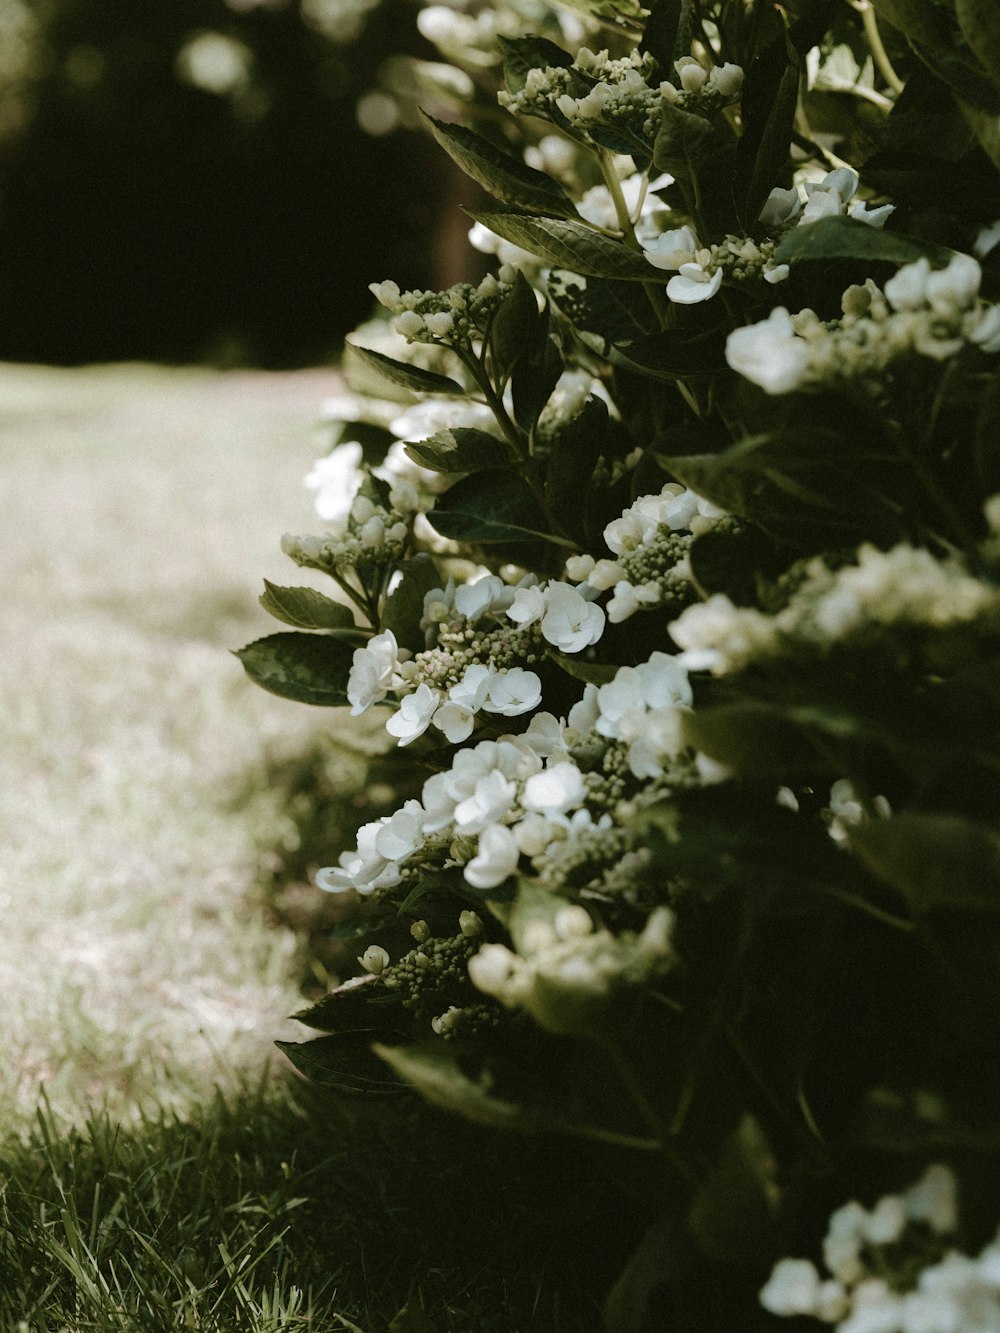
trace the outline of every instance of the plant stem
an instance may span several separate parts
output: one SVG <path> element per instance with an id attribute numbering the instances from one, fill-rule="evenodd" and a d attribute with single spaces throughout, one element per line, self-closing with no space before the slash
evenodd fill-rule
<path id="1" fill-rule="evenodd" d="M 878 27 L 876 14 L 870 0 L 848 0 L 852 7 L 861 15 L 866 39 L 873 58 L 887 85 L 897 94 L 903 92 L 904 84 L 894 69 L 882 41 Z"/>

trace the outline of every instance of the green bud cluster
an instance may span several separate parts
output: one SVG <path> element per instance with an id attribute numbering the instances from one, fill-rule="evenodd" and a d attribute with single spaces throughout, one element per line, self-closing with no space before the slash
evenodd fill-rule
<path id="1" fill-rule="evenodd" d="M 502 266 L 499 275 L 488 274 L 478 285 L 459 283 L 443 291 L 402 290 L 391 280 L 369 285 L 370 289 L 382 305 L 394 315 L 394 328 L 410 342 L 442 344 L 449 346 L 464 346 L 485 335 L 500 305 L 512 289 L 515 273 L 507 266 Z"/>
<path id="2" fill-rule="evenodd" d="M 420 942 L 397 962 L 385 968 L 379 976 L 387 990 L 402 993 L 402 1006 L 411 1011 L 417 1018 L 429 1020 L 438 1015 L 451 1004 L 461 1005 L 469 993 L 467 963 L 478 947 L 479 939 L 460 933 L 450 938 L 427 938 Z"/>

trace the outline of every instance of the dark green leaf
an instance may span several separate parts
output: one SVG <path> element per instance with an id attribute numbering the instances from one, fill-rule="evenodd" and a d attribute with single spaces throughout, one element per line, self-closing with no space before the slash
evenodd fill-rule
<path id="1" fill-rule="evenodd" d="M 686 740 L 691 746 L 739 773 L 757 777 L 773 775 L 777 784 L 795 775 L 812 773 L 828 766 L 829 739 L 844 735 L 853 736 L 861 726 L 851 715 L 833 710 L 814 709 L 807 712 L 752 700 L 745 701 L 698 709 L 684 716 L 683 730 Z"/>
<path id="2" fill-rule="evenodd" d="M 478 429 L 457 427 L 441 431 L 428 439 L 407 444 L 405 450 L 409 457 L 422 466 L 432 471 L 461 473 L 501 466 L 511 461 L 509 446 L 498 438 Z"/>
<path id="3" fill-rule="evenodd" d="M 794 48 L 787 42 L 774 42 L 756 58 L 747 72 L 741 103 L 743 131 L 736 150 L 736 167 L 733 188 L 741 223 L 747 231 L 754 230 L 760 211 L 772 188 L 785 183 L 787 178 L 790 142 L 799 93 L 800 63 Z"/>
<path id="4" fill-rule="evenodd" d="M 434 561 L 429 554 L 421 553 L 404 563 L 400 568 L 402 578 L 386 601 L 382 611 L 381 624 L 383 630 L 391 630 L 400 646 L 420 652 L 425 646 L 423 633 L 420 626 L 426 592 L 441 586 L 441 579 Z"/>
<path id="5" fill-rule="evenodd" d="M 298 1070 L 315 1083 L 346 1093 L 368 1097 L 396 1096 L 406 1091 L 405 1085 L 386 1071 L 385 1065 L 373 1051 L 371 1031 L 364 1030 L 356 1032 L 344 1032 L 303 1043 L 279 1041 L 275 1043 Z"/>
<path id="6" fill-rule="evenodd" d="M 538 538 L 547 539 L 547 521 L 543 508 L 526 480 L 514 471 L 491 469 L 463 478 L 442 495 L 428 516 L 433 526 L 442 536 L 479 545 L 514 542 Z"/>
<path id="7" fill-rule="evenodd" d="M 505 86 L 509 92 L 516 93 L 523 89 L 529 72 L 536 68 L 567 68 L 573 63 L 572 55 L 548 39 L 534 34 L 519 38 L 497 37 L 502 58 Z"/>
<path id="8" fill-rule="evenodd" d="M 346 686 L 353 659 L 352 645 L 329 636 L 289 632 L 283 632 L 255 641 L 236 653 L 250 677 L 268 691 L 295 701 L 322 706 L 339 706 L 347 703 Z"/>
<path id="9" fill-rule="evenodd" d="M 995 0 L 955 0 L 956 17 L 967 43 L 991 78 L 996 88 L 1000 91 L 1000 7 Z"/>
<path id="10" fill-rule="evenodd" d="M 608 1333 L 647 1333 L 654 1327 L 665 1302 L 665 1291 L 688 1269 L 690 1262 L 690 1239 L 676 1218 L 668 1214 L 657 1219 L 645 1233 L 608 1295 L 603 1312 L 604 1326 Z"/>
<path id="11" fill-rule="evenodd" d="M 974 436 L 974 458 L 976 474 L 983 495 L 991 495 L 1000 492 L 1000 377 L 994 374 L 990 378 L 980 401 Z"/>
<path id="12" fill-rule="evenodd" d="M 403 1045 L 392 1046 L 376 1044 L 373 1051 L 397 1074 L 432 1104 L 457 1113 L 474 1122 L 494 1128 L 510 1130 L 526 1130 L 534 1128 L 525 1109 L 491 1094 L 484 1084 L 471 1078 L 461 1070 L 453 1053 L 442 1044 Z"/>
<path id="13" fill-rule="evenodd" d="M 394 359 L 383 354 L 355 343 L 347 342 L 350 354 L 391 382 L 413 392 L 443 395 L 465 395 L 467 391 L 458 383 L 448 377 Z"/>
<path id="14" fill-rule="evenodd" d="M 519 270 L 512 289 L 499 306 L 490 328 L 490 343 L 496 379 L 502 384 L 506 382 L 514 368 L 535 341 L 538 325 L 544 318 L 540 312 L 534 290 Z"/>
<path id="15" fill-rule="evenodd" d="M 798 226 L 787 233 L 776 249 L 775 258 L 781 262 L 821 261 L 826 262 L 832 259 L 856 259 L 868 262 L 879 261 L 900 265 L 925 257 L 938 266 L 945 266 L 953 253 L 947 248 L 898 233 L 888 232 L 851 218 L 841 216 L 824 218 L 814 223 Z"/>
<path id="16" fill-rule="evenodd" d="M 715 373 L 725 366 L 725 333 L 718 328 L 702 333 L 693 333 L 683 330 L 664 330 L 650 334 L 627 344 L 614 346 L 611 359 L 653 379 L 673 381 L 680 377 Z"/>
<path id="17" fill-rule="evenodd" d="M 473 218 L 495 234 L 537 255 L 548 263 L 580 274 L 619 280 L 640 281 L 655 281 L 656 274 L 644 256 L 621 242 L 605 236 L 580 222 L 551 218 L 544 218 L 512 212 L 508 213 L 469 213 Z"/>
<path id="18" fill-rule="evenodd" d="M 371 1017 L 376 1008 L 372 1004 L 372 987 L 378 988 L 377 978 L 372 975 L 365 975 L 351 980 L 339 986 L 312 1005 L 292 1015 L 295 1020 L 312 1028 L 329 1032 L 358 1031 L 373 1026 Z"/>
<path id="19" fill-rule="evenodd" d="M 306 587 L 282 587 L 265 580 L 265 591 L 259 599 L 265 610 L 282 622 L 302 629 L 340 629 L 354 627 L 354 614 L 348 607 L 329 598 L 314 589 Z"/>
<path id="20" fill-rule="evenodd" d="M 917 913 L 925 913 L 939 908 L 995 913 L 1000 911 L 1000 839 L 992 829 L 955 815 L 904 812 L 889 819 L 875 819 L 850 831 L 850 844 L 872 874 L 904 895 Z"/>
<path id="21" fill-rule="evenodd" d="M 559 311 L 580 331 L 600 335 L 603 341 L 602 352 L 606 352 L 611 343 L 629 343 L 643 338 L 658 328 L 659 324 L 645 291 L 633 282 L 618 282 L 592 278 L 584 280 L 563 271 L 556 271 L 549 277 L 549 294 Z"/>
<path id="22" fill-rule="evenodd" d="M 527 435 L 532 431 L 564 368 L 562 356 L 555 341 L 550 335 L 550 314 L 547 306 L 531 328 L 530 336 L 514 368 L 511 385 L 515 421 Z"/>
<path id="23" fill-rule="evenodd" d="M 576 208 L 563 186 L 546 174 L 529 166 L 521 159 L 512 155 L 466 127 L 439 121 L 424 113 L 434 137 L 463 171 L 501 202 L 531 212 L 559 218 L 573 218 L 578 216 Z"/>
<path id="24" fill-rule="evenodd" d="M 604 401 L 591 397 L 576 417 L 557 431 L 550 440 L 545 487 L 545 501 L 550 513 L 556 515 L 569 535 L 585 543 L 587 538 L 585 511 L 580 504 L 580 493 L 588 484 L 604 447 L 608 423 L 608 411 Z"/>
<path id="25" fill-rule="evenodd" d="M 567 674 L 577 680 L 602 685 L 611 681 L 617 673 L 619 665 L 585 661 L 580 658 L 572 658 L 550 650 L 547 656 Z"/>
<path id="26" fill-rule="evenodd" d="M 812 549 L 864 539 L 899 538 L 905 531 L 906 508 L 913 502 L 913 484 L 896 458 L 880 448 L 877 437 L 847 435 L 843 429 L 814 427 L 788 428 L 742 440 L 721 453 L 660 457 L 661 465 L 674 477 L 735 515 L 753 520 L 773 536 L 799 542 Z"/>
<path id="27" fill-rule="evenodd" d="M 745 1115 L 736 1133 L 727 1140 L 713 1169 L 698 1189 L 690 1208 L 689 1229 L 702 1253 L 719 1265 L 766 1262 L 776 1252 L 779 1238 L 776 1222 L 780 1200 L 777 1163 L 761 1127 L 751 1115 Z"/>
<path id="28" fill-rule="evenodd" d="M 662 106 L 661 122 L 653 148 L 653 160 L 658 170 L 669 172 L 679 179 L 690 179 L 694 177 L 698 163 L 702 161 L 711 148 L 715 135 L 712 124 L 703 117 L 685 110 L 676 104 L 664 102 Z"/>
<path id="29" fill-rule="evenodd" d="M 679 77 L 674 68 L 674 63 L 680 56 L 689 55 L 691 48 L 692 26 L 691 0 L 651 0 L 647 22 L 639 49 L 650 54 L 656 61 L 661 78 L 669 81 L 679 87 Z"/>
<path id="30" fill-rule="evenodd" d="M 689 550 L 688 557 L 693 582 L 704 598 L 720 592 L 727 595 L 738 604 L 753 603 L 758 575 L 765 572 L 779 574 L 784 553 L 776 551 L 775 544 L 756 526 L 745 526 L 735 532 L 714 530 L 696 537 Z"/>

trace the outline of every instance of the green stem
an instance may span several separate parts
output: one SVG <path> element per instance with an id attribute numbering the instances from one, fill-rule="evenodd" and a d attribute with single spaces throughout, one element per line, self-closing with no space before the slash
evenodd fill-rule
<path id="1" fill-rule="evenodd" d="M 610 1057 L 630 1096 L 645 1126 L 667 1159 L 670 1165 L 684 1180 L 693 1185 L 697 1183 L 696 1175 L 688 1163 L 665 1137 L 660 1118 L 648 1098 L 631 1062 L 616 1040 L 609 1036 L 600 1041 L 602 1047 Z"/>
<path id="2" fill-rule="evenodd" d="M 869 0 L 848 0 L 852 7 L 861 15 L 866 39 L 875 62 L 888 86 L 898 95 L 903 91 L 904 84 L 894 69 L 881 38 L 874 9 Z"/>

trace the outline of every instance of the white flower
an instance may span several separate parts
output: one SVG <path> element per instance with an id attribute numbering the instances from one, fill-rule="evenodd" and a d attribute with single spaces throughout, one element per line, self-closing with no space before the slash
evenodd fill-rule
<path id="1" fill-rule="evenodd" d="M 317 515 L 326 522 L 343 523 L 347 520 L 355 492 L 361 480 L 362 445 L 355 441 L 349 441 L 339 445 L 327 456 L 316 461 L 304 480 L 305 485 L 316 492 L 314 503 Z"/>
<path id="2" fill-rule="evenodd" d="M 973 253 L 977 259 L 982 260 L 1000 243 L 1000 219 L 991 225 L 981 228 L 977 235 L 973 245 Z"/>
<path id="3" fill-rule="evenodd" d="M 365 647 L 354 651 L 346 692 L 348 700 L 351 704 L 351 716 L 357 716 L 365 712 L 369 707 L 385 698 L 398 668 L 398 646 L 392 631 L 387 631 L 369 640 Z"/>
<path id="4" fill-rule="evenodd" d="M 639 665 L 636 669 L 644 702 L 651 708 L 656 709 L 675 704 L 690 706 L 693 701 L 693 694 L 686 668 L 677 656 L 655 651 L 646 662 Z"/>
<path id="5" fill-rule="evenodd" d="M 945 1165 L 939 1163 L 929 1166 L 919 1181 L 908 1189 L 902 1199 L 909 1219 L 927 1224 L 937 1235 L 946 1235 L 956 1231 L 958 1224 L 957 1199 L 957 1182 L 953 1171 Z"/>
<path id="6" fill-rule="evenodd" d="M 744 80 L 744 70 L 740 65 L 728 62 L 720 66 L 713 67 L 709 75 L 709 84 L 725 97 L 734 97 L 741 91 Z"/>
<path id="7" fill-rule="evenodd" d="M 549 816 L 564 815 L 582 804 L 586 797 L 586 788 L 582 774 L 575 764 L 569 761 L 561 761 L 529 778 L 523 788 L 521 802 L 525 809 Z"/>
<path id="8" fill-rule="evenodd" d="M 411 799 L 385 820 L 375 832 L 374 845 L 379 855 L 389 860 L 399 862 L 423 847 L 423 809 L 419 802 Z"/>
<path id="9" fill-rule="evenodd" d="M 981 283 L 982 271 L 977 261 L 969 255 L 954 254 L 946 267 L 931 273 L 926 281 L 926 298 L 933 311 L 946 317 L 955 315 L 967 309 L 975 303 Z"/>
<path id="10" fill-rule="evenodd" d="M 531 719 L 528 727 L 520 736 L 521 741 L 528 746 L 543 760 L 552 754 L 563 749 L 565 723 L 548 712 L 535 713 Z"/>
<path id="11" fill-rule="evenodd" d="M 318 888 L 328 892 L 337 893 L 353 889 L 362 894 L 369 894 L 380 888 L 393 887 L 399 883 L 402 877 L 397 863 L 380 854 L 376 847 L 376 837 L 388 820 L 377 820 L 362 826 L 357 835 L 356 851 L 341 853 L 337 867 L 324 867 L 317 872 L 315 879 Z"/>
<path id="12" fill-rule="evenodd" d="M 658 605 L 662 599 L 660 585 L 654 581 L 639 585 L 634 585 L 624 578 L 615 584 L 613 595 L 606 608 L 607 619 L 613 624 L 622 623 L 643 608 Z"/>
<path id="13" fill-rule="evenodd" d="M 477 713 L 484 705 L 491 683 L 497 673 L 491 665 L 475 663 L 467 668 L 461 680 L 449 689 L 449 699 Z"/>
<path id="14" fill-rule="evenodd" d="M 1000 351 L 1000 305 L 990 305 L 982 308 L 978 322 L 968 334 L 969 340 L 980 347 L 983 352 L 989 354 L 995 354 Z"/>
<path id="15" fill-rule="evenodd" d="M 510 717 L 517 716 L 535 709 L 541 702 L 541 680 L 535 672 L 521 668 L 514 668 L 491 675 L 488 691 L 483 707 L 484 711 Z"/>
<path id="16" fill-rule="evenodd" d="M 712 273 L 697 262 L 686 262 L 681 265 L 678 274 L 668 282 L 666 292 L 668 299 L 676 303 L 685 304 L 699 303 L 711 299 L 719 291 L 722 281 L 722 268 L 716 268 Z"/>
<path id="17" fill-rule="evenodd" d="M 376 976 L 381 974 L 390 961 L 389 955 L 383 947 L 376 945 L 369 945 L 363 954 L 357 960 L 368 973 Z"/>
<path id="18" fill-rule="evenodd" d="M 820 1278 L 814 1265 L 809 1260 L 787 1258 L 779 1261 L 774 1267 L 768 1281 L 759 1294 L 760 1302 L 767 1311 L 778 1316 L 813 1315 L 819 1298 Z"/>
<path id="19" fill-rule="evenodd" d="M 787 308 L 777 306 L 763 322 L 730 331 L 726 345 L 726 359 L 731 368 L 772 395 L 788 393 L 800 386 L 808 370 L 810 358 L 807 342 L 796 335 Z"/>
<path id="20" fill-rule="evenodd" d="M 661 270 L 676 271 L 680 269 L 682 264 L 692 261 L 699 247 L 697 238 L 691 228 L 687 225 L 661 233 L 651 240 L 642 242 L 642 247 L 646 257 L 650 264 Z"/>
<path id="21" fill-rule="evenodd" d="M 674 63 L 675 69 L 680 77 L 682 88 L 688 92 L 697 92 L 704 86 L 708 79 L 708 73 L 697 60 L 689 56 L 679 58 Z"/>
<path id="22" fill-rule="evenodd" d="M 463 872 L 465 880 L 474 888 L 482 890 L 496 888 L 516 871 L 520 855 L 520 850 L 513 832 L 504 825 L 493 824 L 483 829 L 479 836 L 477 855 L 465 865 Z M 472 973 L 471 963 L 475 960 L 470 960 L 470 977 Z"/>
<path id="23" fill-rule="evenodd" d="M 927 281 L 931 271 L 929 261 L 922 257 L 913 263 L 901 267 L 884 285 L 883 290 L 886 298 L 895 311 L 914 310 L 919 309 L 925 304 L 927 295 Z"/>
<path id="24" fill-rule="evenodd" d="M 810 224 L 827 217 L 838 216 L 842 213 L 843 202 L 840 196 L 835 190 L 806 186 L 809 196 L 799 221 L 800 226 Z"/>
<path id="25" fill-rule="evenodd" d="M 440 693 L 423 683 L 413 693 L 403 698 L 398 711 L 389 718 L 386 724 L 386 731 L 397 738 L 400 747 L 410 744 L 427 730 L 441 701 Z"/>
<path id="26" fill-rule="evenodd" d="M 523 628 L 533 624 L 541 618 L 545 611 L 546 600 L 544 592 L 539 585 L 518 588 L 509 607 L 506 611 L 507 617 Z"/>
<path id="27" fill-rule="evenodd" d="M 860 221 L 877 229 L 883 228 L 888 218 L 895 210 L 895 206 L 890 204 L 869 208 L 864 202 L 860 202 L 849 209 L 849 215 L 852 219 Z"/>
<path id="28" fill-rule="evenodd" d="M 785 225 L 798 215 L 802 208 L 802 202 L 797 189 L 784 189 L 777 187 L 772 189 L 759 214 L 759 220 L 767 228 L 772 230 Z"/>
<path id="29" fill-rule="evenodd" d="M 474 730 L 475 722 L 475 713 L 469 708 L 449 700 L 440 706 L 433 715 L 432 724 L 443 733 L 450 744 L 459 744 L 467 740 Z"/>
<path id="30" fill-rule="evenodd" d="M 546 591 L 546 610 L 541 622 L 541 631 L 545 640 L 565 653 L 576 653 L 596 643 L 603 633 L 605 625 L 605 612 L 594 603 L 586 600 L 577 589 L 566 583 L 550 582 Z"/>
<path id="31" fill-rule="evenodd" d="M 492 769 L 477 780 L 471 793 L 457 804 L 454 810 L 454 822 L 461 835 L 472 835 L 480 832 L 489 825 L 496 823 L 507 815 L 513 807 L 517 792 L 516 784 L 507 777 L 498 769 Z"/>
<path id="32" fill-rule="evenodd" d="M 515 590 L 507 585 L 498 577 L 488 574 L 473 582 L 467 583 L 458 588 L 455 594 L 455 606 L 459 613 L 473 623 L 486 614 L 507 610 L 515 598 Z"/>

